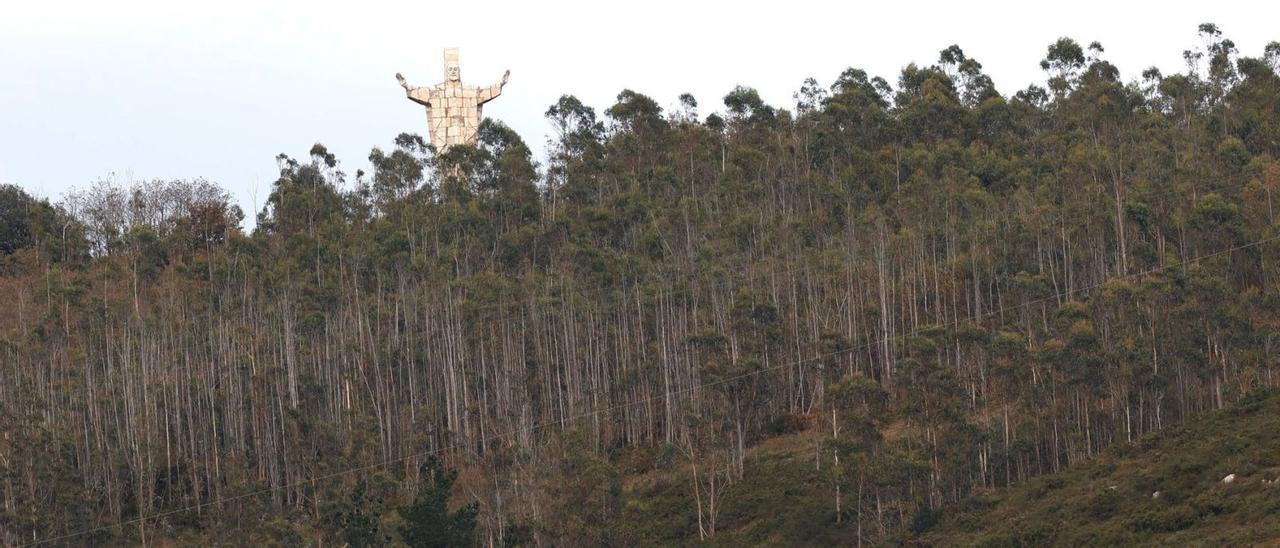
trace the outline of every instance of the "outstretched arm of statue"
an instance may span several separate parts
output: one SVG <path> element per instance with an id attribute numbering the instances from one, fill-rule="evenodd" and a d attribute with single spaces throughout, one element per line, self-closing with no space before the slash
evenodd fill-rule
<path id="1" fill-rule="evenodd" d="M 478 103 L 482 104 L 500 95 L 504 86 L 508 82 L 510 71 L 507 70 L 499 83 L 479 90 L 478 99 Z"/>
<path id="2" fill-rule="evenodd" d="M 430 95 L 429 91 L 422 88 L 409 85 L 405 79 L 400 73 L 396 73 L 396 78 L 400 85 L 405 89 L 407 97 L 412 100 L 425 106 L 430 106 Z"/>

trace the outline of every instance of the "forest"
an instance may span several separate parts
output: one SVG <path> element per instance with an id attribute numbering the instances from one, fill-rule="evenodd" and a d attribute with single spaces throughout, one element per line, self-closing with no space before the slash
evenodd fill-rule
<path id="1" fill-rule="evenodd" d="M 788 109 L 766 104 L 750 86 L 734 87 L 711 112 L 686 93 L 670 106 L 629 88 L 601 112 L 566 94 L 545 112 L 553 134 L 542 159 L 509 126 L 486 119 L 476 144 L 438 152 L 418 135 L 401 134 L 352 175 L 321 143 L 302 154 L 276 156 L 280 174 L 251 231 L 233 195 L 206 179 L 94 184 L 53 200 L 12 185 L 0 190 L 0 544 L 463 545 L 634 545 L 718 542 L 752 482 L 811 493 L 814 523 L 847 544 L 903 543 L 979 493 L 1022 485 L 1280 385 L 1280 223 L 1280 41 L 1246 53 L 1208 22 L 1188 37 L 1184 72 L 1122 74 L 1099 44 L 1059 38 L 1044 50 L 1044 82 L 1007 94 L 959 46 L 949 46 L 930 64 L 908 64 L 892 82 L 849 67 L 828 86 L 806 79 Z M 803 480 L 763 476 L 749 454 L 773 442 L 805 456 Z M 672 487 L 658 498 L 637 487 L 642 477 L 666 477 Z"/>

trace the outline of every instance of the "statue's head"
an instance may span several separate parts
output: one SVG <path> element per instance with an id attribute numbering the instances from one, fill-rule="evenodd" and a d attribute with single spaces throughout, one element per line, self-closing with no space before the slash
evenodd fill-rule
<path id="1" fill-rule="evenodd" d="M 458 58 L 458 48 L 446 48 L 444 51 L 444 67 L 445 77 L 447 81 L 455 82 L 460 80 L 460 68 Z"/>

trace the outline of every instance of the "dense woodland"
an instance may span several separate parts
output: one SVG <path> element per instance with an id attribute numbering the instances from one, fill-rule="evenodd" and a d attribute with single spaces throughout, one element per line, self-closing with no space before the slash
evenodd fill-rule
<path id="1" fill-rule="evenodd" d="M 392 150 L 372 149 L 369 172 L 350 173 L 320 144 L 301 157 L 277 156 L 281 173 L 251 232 L 227 191 L 206 180 L 94 185 L 51 202 L 6 185 L 0 194 L 0 544 L 198 542 L 273 544 L 433 544 L 420 526 L 431 506 L 458 541 L 487 545 L 594 545 L 653 541 L 653 527 L 627 525 L 653 502 L 632 497 L 626 479 L 632 469 L 667 471 L 685 486 L 667 521 L 685 538 L 715 540 L 723 501 L 751 471 L 743 456 L 763 440 L 804 431 L 829 525 L 866 544 L 926 525 L 974 491 L 1020 484 L 1280 382 L 1280 86 L 1280 42 L 1248 55 L 1208 23 L 1189 41 L 1185 72 L 1122 74 L 1099 45 L 1059 39 L 1044 54 L 1045 84 L 1006 94 L 956 45 L 887 81 L 850 67 L 828 87 L 807 79 L 789 109 L 766 105 L 750 87 L 737 87 L 706 117 L 689 94 L 670 107 L 629 89 L 601 113 L 566 94 L 545 113 L 555 132 L 543 161 L 501 121 L 485 121 L 477 144 L 438 153 L 418 135 L 399 135 Z"/>

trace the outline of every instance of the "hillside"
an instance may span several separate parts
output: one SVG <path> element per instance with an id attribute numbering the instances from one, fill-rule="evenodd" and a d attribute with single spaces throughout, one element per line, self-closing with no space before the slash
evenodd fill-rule
<path id="1" fill-rule="evenodd" d="M 785 434 L 765 440 L 748 450 L 744 461 L 742 479 L 720 488 L 714 519 L 708 501 L 704 501 L 703 529 L 705 536 L 699 535 L 698 512 L 692 493 L 692 468 L 687 465 L 631 472 L 623 477 L 624 495 L 628 501 L 619 519 L 626 536 L 643 545 L 693 545 L 703 541 L 713 546 L 738 546 L 768 544 L 843 545 L 856 539 L 856 531 L 849 522 L 839 526 L 835 521 L 834 491 L 830 463 L 821 463 L 817 456 L 823 440 L 818 431 Z M 704 499 L 710 495 L 710 486 L 704 479 L 700 485 Z"/>
<path id="2" fill-rule="evenodd" d="M 937 546 L 1120 545 L 1184 546 L 1193 545 L 1241 546 L 1280 539 L 1280 450 L 1280 393 L 1257 393 L 1221 411 L 1212 412 L 1112 449 L 1068 468 L 1010 488 L 987 488 L 937 511 L 916 516 L 900 527 L 882 534 L 896 544 Z M 814 457 L 823 433 L 811 429 L 768 439 L 747 452 L 745 478 L 723 494 L 715 535 L 707 540 L 713 547 L 780 544 L 853 545 L 858 541 L 855 521 L 835 522 L 833 482 Z M 624 463 L 626 497 L 632 499 L 621 519 L 635 529 L 630 533 L 641 545 L 691 545 L 699 543 L 696 514 L 688 496 L 691 469 L 629 471 Z M 1221 482 L 1229 473 L 1236 476 L 1231 484 Z M 865 527 L 869 530 L 878 527 L 873 518 Z"/>
<path id="3" fill-rule="evenodd" d="M 545 111 L 554 135 L 541 159 L 510 126 L 486 119 L 475 142 L 438 150 L 417 134 L 369 152 L 370 170 L 351 173 L 325 145 L 275 157 L 280 171 L 260 211 L 243 212 L 222 185 L 199 179 L 96 184 L 51 201 L 6 184 L 0 192 L 0 545 L 39 541 L 106 544 L 375 545 L 409 542 L 445 528 L 462 544 L 591 546 L 707 540 L 719 543 L 892 543 L 988 493 L 1092 461 L 1101 453 L 1280 384 L 1280 43 L 1242 54 L 1215 24 L 1203 24 L 1184 73 L 1120 72 L 1100 44 L 1057 38 L 1043 51 L 1044 83 L 1004 91 L 956 45 L 941 50 L 935 62 L 908 65 L 891 81 L 850 66 L 825 86 L 807 79 L 788 107 L 768 105 L 754 89 L 740 85 L 709 105 L 682 94 L 676 107 L 628 88 L 600 112 L 567 94 Z M 1182 506 L 1186 492 L 1173 485 L 1169 500 Z"/>
<path id="4" fill-rule="evenodd" d="M 983 490 L 945 512 L 940 522 L 915 540 L 931 545 L 1023 546 L 1028 545 L 1090 546 L 1107 545 L 1197 546 L 1239 546 L 1280 541 L 1280 458 L 1280 393 L 1257 394 L 1221 411 L 1211 413 L 1109 450 L 1096 458 L 1012 489 Z M 1232 484 L 1221 481 L 1230 474 L 1236 475 Z"/>

